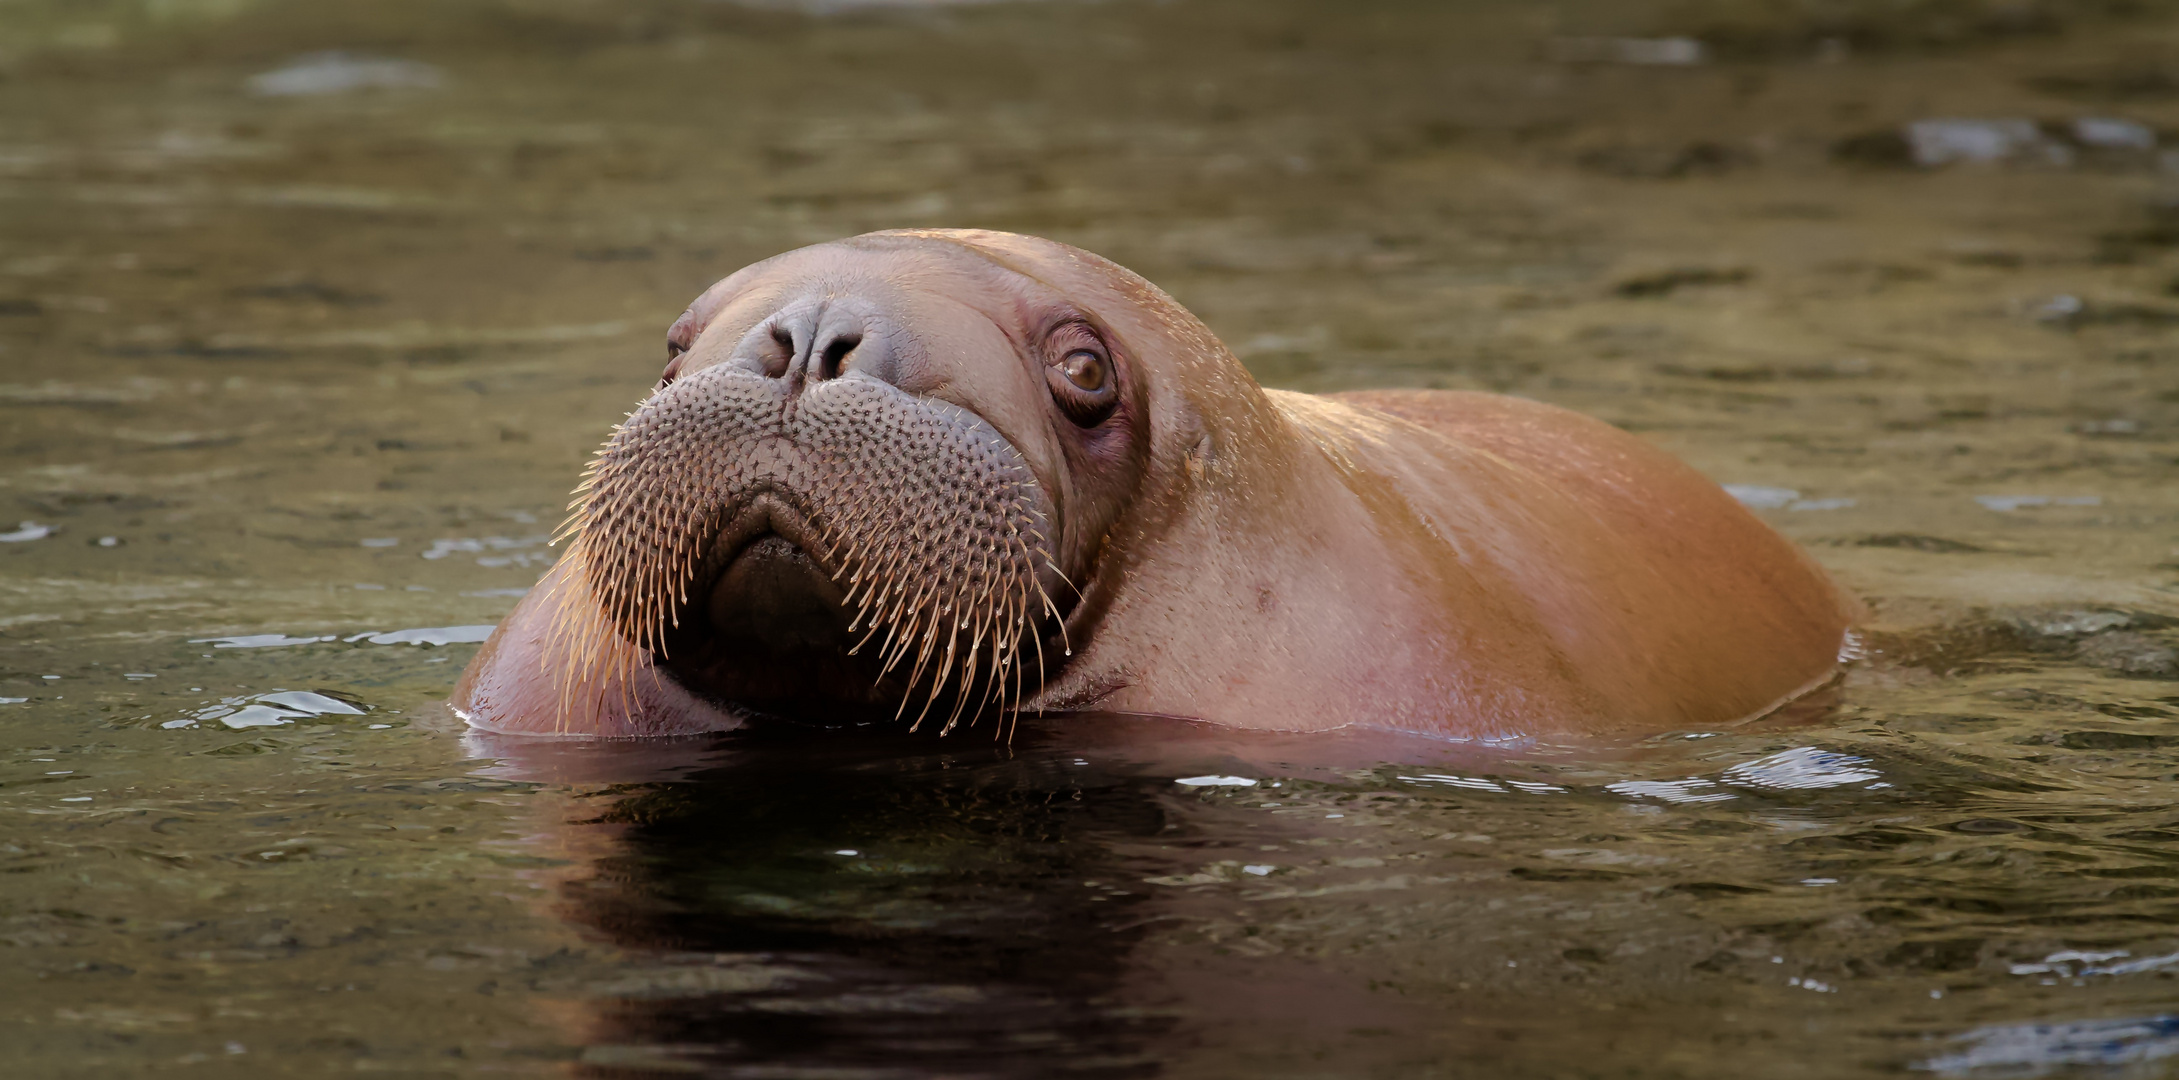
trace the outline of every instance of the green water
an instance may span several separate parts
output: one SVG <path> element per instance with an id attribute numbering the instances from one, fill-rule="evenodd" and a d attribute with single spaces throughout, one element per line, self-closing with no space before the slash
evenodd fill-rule
<path id="1" fill-rule="evenodd" d="M 214 0 L 6 0 L 0 18 L 0 690 L 0 861 L 0 1073 L 33 1077 L 391 1075 L 1717 1077 L 2165 1075 L 2179 1057 L 2179 239 L 2179 17 L 2160 4 L 1300 4 L 1286 0 L 773 7 L 543 0 L 344 5 Z M 1314 390 L 1409 384 L 1506 391 L 1580 408 L 1651 437 L 1743 493 L 1871 604 L 1868 658 L 1810 707 L 1748 727 L 1611 745 L 1467 747 L 1398 740 L 1251 738 L 1101 718 L 1025 725 L 1015 741 L 764 730 L 703 742 L 611 747 L 466 741 L 440 705 L 473 644 L 550 561 L 544 544 L 584 458 L 657 376 L 665 326 L 703 286 L 757 257 L 847 233 L 909 225 L 981 225 L 1055 236 L 1137 268 L 1201 314 L 1267 384 Z M 1898 159 L 1900 124 L 1936 117 L 2034 118 L 2056 133 L 2005 162 L 1920 169 Z M 1615 63 L 1611 36 L 1704 40 L 1695 66 Z M 2080 117 L 2134 120 L 2160 148 L 2076 146 L 2062 134 Z"/>

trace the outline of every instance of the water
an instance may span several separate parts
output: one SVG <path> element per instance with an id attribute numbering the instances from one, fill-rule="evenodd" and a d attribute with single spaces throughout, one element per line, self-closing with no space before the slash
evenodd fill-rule
<path id="1" fill-rule="evenodd" d="M 236 0 L 19 1 L 0 13 L 0 884 L 0 1059 L 12 1076 L 556 1073 L 769 1076 L 2160 1076 L 2179 1047 L 2179 489 L 2173 166 L 2140 137 L 2179 129 L 2168 6 L 2014 5 L 1461 4 L 1325 9 L 1281 0 L 924 5 L 528 2 L 342 6 Z M 1046 234 L 1108 254 L 1173 290 L 1276 386 L 1430 385 L 1515 392 L 1580 408 L 1652 437 L 1728 485 L 1870 601 L 1865 657 L 1821 699 L 1758 724 L 1603 745 L 1448 746 L 1391 737 L 1254 738 L 1105 717 L 933 738 L 769 728 L 705 742 L 604 747 L 466 741 L 439 705 L 477 640 L 552 559 L 544 543 L 585 455 L 656 376 L 665 325 L 706 283 L 756 257 L 845 233 L 904 225 L 984 225 Z M 1982 153 L 1916 165 L 1924 142 Z"/>

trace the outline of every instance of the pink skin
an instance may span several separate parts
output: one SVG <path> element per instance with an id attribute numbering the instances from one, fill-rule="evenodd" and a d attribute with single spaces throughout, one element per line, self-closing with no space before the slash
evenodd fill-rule
<path id="1" fill-rule="evenodd" d="M 1023 707 L 1192 717 L 1236 728 L 1300 731 L 1362 726 L 1459 738 L 1620 733 L 1715 725 L 1760 714 L 1828 679 L 1855 608 L 1809 559 L 1701 475 L 1640 439 L 1569 411 L 1495 395 L 1392 390 L 1320 397 L 1261 389 L 1208 330 L 1155 287 L 1103 259 L 1047 241 L 988 231 L 888 233 L 801 250 L 745 269 L 708 290 L 673 327 L 668 382 L 724 363 L 793 379 L 809 346 L 765 345 L 782 314 L 818 295 L 873 329 L 841 364 L 916 396 L 973 411 L 1018 451 L 1052 506 L 1052 554 L 1063 621 L 1044 620 L 1042 686 Z M 562 566 L 515 609 L 465 673 L 454 703 L 475 726 L 499 732 L 624 736 L 722 730 L 740 723 L 734 704 L 704 691 L 706 674 L 637 668 L 627 682 L 578 709 L 563 708 L 549 673 L 568 662 L 544 630 L 566 605 L 591 603 L 585 577 Z M 1109 355 L 1108 412 L 1087 412 L 1055 371 L 1086 340 Z"/>

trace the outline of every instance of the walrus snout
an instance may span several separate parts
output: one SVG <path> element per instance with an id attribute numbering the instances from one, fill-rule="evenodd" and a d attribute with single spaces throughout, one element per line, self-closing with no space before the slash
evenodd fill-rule
<path id="1" fill-rule="evenodd" d="M 729 354 L 722 366 L 785 382 L 790 397 L 808 386 L 855 372 L 884 383 L 896 384 L 904 335 L 895 322 L 878 307 L 860 296 L 817 296 L 790 303 L 748 331 Z"/>
<path id="2" fill-rule="evenodd" d="M 820 309 L 786 330 L 787 367 L 757 370 L 739 362 L 705 367 L 663 386 L 619 427 L 595 461 L 571 526 L 571 550 L 608 627 L 697 692 L 761 708 L 849 706 L 949 699 L 954 718 L 1034 692 L 1042 679 L 1041 627 L 1060 616 L 1044 580 L 1057 577 L 1049 536 L 1055 509 L 1019 451 L 983 418 L 962 407 L 908 393 L 855 367 L 796 375 L 797 365 L 827 366 L 827 347 L 846 355 L 869 345 L 870 322 L 828 322 Z M 866 337 L 851 344 L 847 329 L 828 339 L 826 327 L 859 327 Z"/>

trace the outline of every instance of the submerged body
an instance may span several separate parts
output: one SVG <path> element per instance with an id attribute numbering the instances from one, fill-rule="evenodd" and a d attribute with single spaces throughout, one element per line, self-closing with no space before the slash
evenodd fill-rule
<path id="1" fill-rule="evenodd" d="M 1566 410 L 1491 394 L 1382 390 L 1322 397 L 1261 389 L 1203 325 L 1152 285 L 1107 261 L 1052 242 L 1000 233 L 933 231 L 874 235 L 782 255 L 721 281 L 674 325 L 667 376 L 600 455 L 563 561 L 509 616 L 466 671 L 454 702 L 476 726 L 507 732 L 632 735 L 728 729 L 750 710 L 834 716 L 936 716 L 947 723 L 1011 709 L 1146 712 L 1256 729 L 1309 730 L 1361 725 L 1455 737 L 1600 733 L 1710 726 L 1761 713 L 1831 675 L 1853 606 L 1810 560 L 1702 475 L 1636 437 Z"/>

